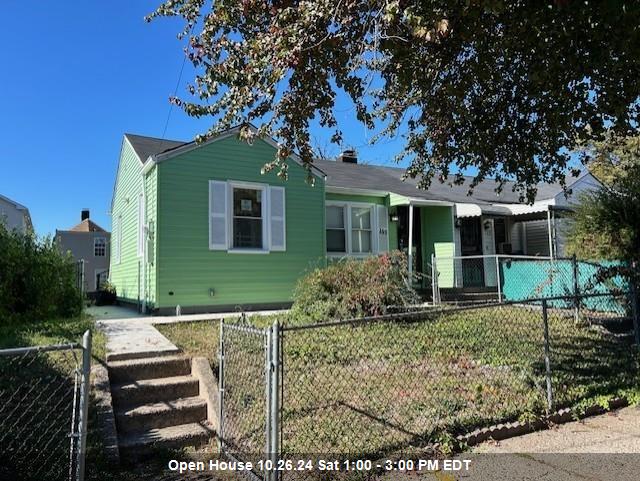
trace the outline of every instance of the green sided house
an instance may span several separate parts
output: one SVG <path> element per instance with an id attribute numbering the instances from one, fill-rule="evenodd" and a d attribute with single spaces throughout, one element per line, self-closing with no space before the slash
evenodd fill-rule
<path id="1" fill-rule="evenodd" d="M 282 180 L 274 173 L 261 174 L 262 166 L 274 158 L 276 143 L 268 138 L 248 144 L 238 138 L 238 127 L 204 143 L 183 142 L 124 134 L 112 202 L 112 242 L 109 277 L 121 302 L 134 304 L 146 312 L 173 313 L 179 305 L 182 313 L 280 307 L 290 304 L 295 282 L 311 269 L 345 257 L 361 258 L 400 248 L 409 255 L 409 270 L 422 275 L 419 287 L 430 288 L 432 257 L 438 257 L 439 286 L 454 286 L 453 256 L 469 253 L 496 253 L 510 244 L 526 250 L 528 241 L 522 239 L 522 222 L 535 222 L 552 229 L 547 221 L 560 188 L 543 190 L 533 206 L 522 205 L 508 193 L 498 200 L 491 184 L 477 188 L 472 198 L 467 195 L 467 187 L 435 183 L 428 191 L 417 189 L 416 180 L 402 180 L 404 169 L 360 164 L 353 151 L 344 152 L 336 161 L 316 161 L 311 172 L 314 183 L 306 182 L 308 173 L 295 156 L 287 160 L 289 180 Z"/>

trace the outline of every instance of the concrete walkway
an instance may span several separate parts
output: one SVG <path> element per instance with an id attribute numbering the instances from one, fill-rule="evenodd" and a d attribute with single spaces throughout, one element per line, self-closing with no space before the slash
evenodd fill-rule
<path id="1" fill-rule="evenodd" d="M 92 305 L 92 306 L 85 308 L 85 313 L 90 315 L 97 320 L 119 319 L 130 318 L 137 318 L 146 317 L 145 315 L 138 312 L 134 308 L 113 305 L 99 306 Z"/>
<path id="2" fill-rule="evenodd" d="M 175 354 L 181 351 L 155 328 L 153 324 L 165 324 L 183 322 L 189 322 L 227 318 L 237 318 L 240 313 L 234 312 L 172 316 L 148 316 L 140 314 L 133 310 L 118 306 L 102 306 L 89 308 L 86 312 L 96 317 L 96 326 L 103 331 L 107 338 L 106 348 L 108 361 L 152 357 Z M 286 311 L 256 311 L 246 313 L 248 317 L 255 315 L 270 315 Z"/>

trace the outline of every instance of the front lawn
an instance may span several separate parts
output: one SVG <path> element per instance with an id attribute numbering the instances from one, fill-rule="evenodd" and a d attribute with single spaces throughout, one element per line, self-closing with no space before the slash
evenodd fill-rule
<path id="1" fill-rule="evenodd" d="M 436 440 L 450 439 L 451 435 L 500 422 L 529 418 L 546 412 L 546 392 L 542 317 L 539 308 L 493 307 L 426 314 L 417 322 L 374 322 L 356 326 L 344 325 L 284 333 L 282 422 L 284 451 L 291 454 L 312 453 L 348 453 L 375 457 Z M 638 397 L 638 359 L 629 336 L 615 336 L 593 326 L 575 323 L 570 313 L 551 310 L 549 318 L 550 354 L 555 408 L 605 400 L 613 396 L 629 394 Z M 242 341 L 242 334 L 234 332 L 226 346 L 226 403 L 231 421 L 235 419 L 234 441 L 243 446 L 261 446 L 263 442 L 264 405 L 263 354 L 260 343 Z M 200 322 L 159 327 L 165 335 L 190 354 L 204 355 L 217 366 L 218 322 Z M 272 318 L 256 320 L 262 327 L 272 322 Z"/>

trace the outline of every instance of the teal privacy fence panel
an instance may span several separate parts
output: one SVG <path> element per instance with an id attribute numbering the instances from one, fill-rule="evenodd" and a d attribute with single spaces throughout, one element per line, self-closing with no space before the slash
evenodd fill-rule
<path id="1" fill-rule="evenodd" d="M 573 296 L 576 284 L 580 294 L 592 294 L 609 293 L 613 291 L 626 291 L 629 287 L 628 283 L 620 276 L 604 281 L 597 280 L 597 276 L 600 269 L 619 265 L 619 262 L 609 261 L 593 262 L 577 261 L 576 272 L 574 272 L 573 259 L 534 260 L 526 259 L 513 259 L 507 258 L 500 260 L 501 283 L 504 300 L 511 301 L 544 297 Z M 595 310 L 603 309 L 597 298 L 584 299 L 585 308 Z M 555 307 L 568 307 L 568 301 L 553 301 Z M 618 309 L 622 315 L 625 311 L 621 305 Z M 613 309 L 609 304 L 606 309 Z"/>

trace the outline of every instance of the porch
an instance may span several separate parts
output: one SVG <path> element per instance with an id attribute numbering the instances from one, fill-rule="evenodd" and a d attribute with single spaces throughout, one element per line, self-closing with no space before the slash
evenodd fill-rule
<path id="1" fill-rule="evenodd" d="M 555 259 L 565 256 L 565 242 L 568 223 L 567 214 L 571 209 L 552 205 L 522 206 L 456 204 L 456 215 L 454 223 L 455 254 L 451 256 L 443 256 L 435 254 L 431 261 L 432 299 L 436 302 L 442 301 L 469 302 L 501 301 L 503 297 L 503 262 L 540 261 Z"/>
<path id="2" fill-rule="evenodd" d="M 432 272 L 432 257 L 452 257 L 455 253 L 454 224 L 454 204 L 449 202 L 424 200 L 391 195 L 390 199 L 389 212 L 389 246 L 390 250 L 398 249 L 407 255 L 409 276 L 413 281 L 414 287 L 427 298 L 431 298 Z"/>

